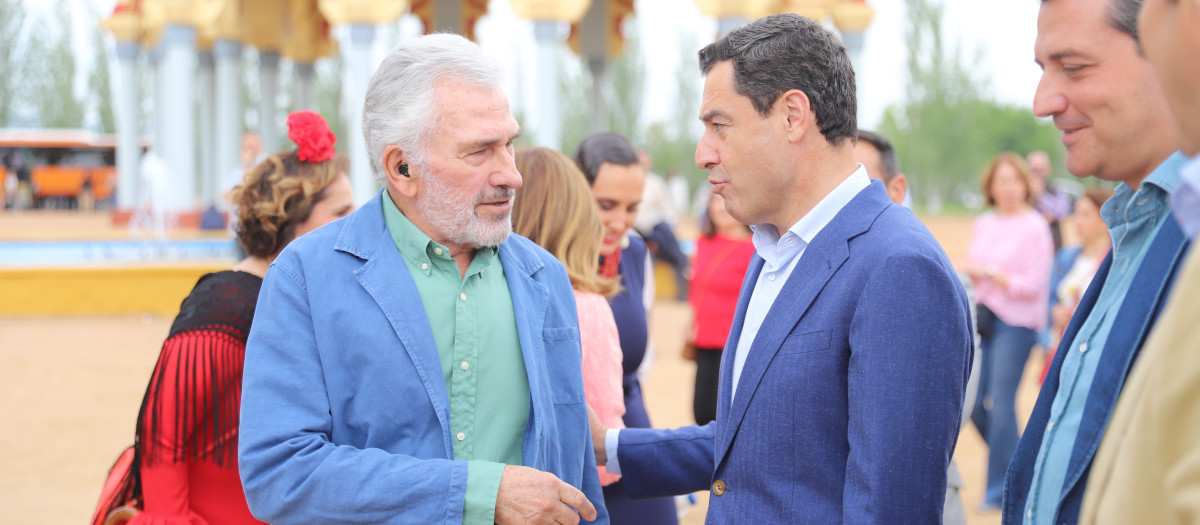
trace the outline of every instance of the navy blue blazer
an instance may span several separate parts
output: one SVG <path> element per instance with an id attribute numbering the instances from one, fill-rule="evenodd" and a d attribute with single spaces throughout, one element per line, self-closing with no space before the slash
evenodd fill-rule
<path id="1" fill-rule="evenodd" d="M 707 523 L 941 523 L 949 466 L 961 420 L 961 408 L 973 350 L 967 298 L 952 266 L 934 238 L 909 210 L 893 204 L 878 181 L 862 191 L 812 240 L 765 319 L 745 361 L 736 396 L 731 396 L 730 373 L 749 298 L 765 262 L 756 254 L 745 278 L 721 369 L 717 420 L 707 425 L 668 430 L 627 429 L 620 432 L 617 454 L 626 487 L 635 498 L 676 494 L 711 488 Z"/>
<path id="2" fill-rule="evenodd" d="M 1173 215 L 1169 215 L 1155 236 L 1120 306 L 1093 379 L 1072 453 L 1054 523 L 1077 523 L 1091 465 L 1126 378 L 1160 311 L 1165 307 L 1172 284 L 1189 248 L 1189 243 Z M 1067 352 L 1056 352 L 1031 415 L 1008 470 L 1005 483 L 1003 523 L 1020 525 L 1025 517 L 1025 508 L 1037 458 L 1055 397 L 1059 389 L 1060 372 Z M 1095 305 L 1112 263 L 1111 251 L 1099 268 L 1063 335 L 1059 348 L 1070 348 L 1082 325 Z"/>

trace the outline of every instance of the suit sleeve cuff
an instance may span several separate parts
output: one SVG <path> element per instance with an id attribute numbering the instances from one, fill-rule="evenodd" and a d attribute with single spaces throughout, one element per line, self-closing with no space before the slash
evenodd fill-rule
<path id="1" fill-rule="evenodd" d="M 621 475 L 621 472 L 618 459 L 618 445 L 620 429 L 607 429 L 605 436 L 605 452 L 607 456 L 607 461 L 605 467 L 608 473 L 617 475 Z"/>
<path id="2" fill-rule="evenodd" d="M 497 496 L 505 464 L 487 461 L 468 461 L 468 468 L 467 481 L 463 509 L 463 525 L 489 525 L 494 524 Z"/>

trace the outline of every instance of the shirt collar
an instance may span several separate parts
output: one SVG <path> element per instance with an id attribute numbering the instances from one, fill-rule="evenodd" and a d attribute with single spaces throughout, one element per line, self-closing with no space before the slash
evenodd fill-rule
<path id="1" fill-rule="evenodd" d="M 435 241 L 416 226 L 397 207 L 386 190 L 381 195 L 385 223 L 390 236 L 404 258 L 408 260 L 413 266 L 422 268 L 428 274 L 428 266 L 422 267 L 422 263 L 432 263 L 440 261 L 456 264 L 450 255 L 449 249 Z M 470 268 L 484 268 L 496 258 L 497 247 L 476 249 Z"/>
<path id="2" fill-rule="evenodd" d="M 797 249 L 805 246 L 812 241 L 859 192 L 870 185 L 870 180 L 863 165 L 859 164 L 857 169 L 853 172 L 793 225 L 781 236 L 774 225 L 766 224 L 754 226 L 753 242 L 760 256 L 769 261 L 775 260 L 775 254 L 784 251 L 784 242 L 793 235 L 803 241 Z"/>
<path id="3" fill-rule="evenodd" d="M 1186 164 L 1180 169 L 1180 183 L 1189 187 L 1194 191 L 1200 191 L 1200 154 L 1187 160 Z"/>
<path id="4" fill-rule="evenodd" d="M 1125 211 L 1133 204 L 1135 199 L 1152 198 L 1166 206 L 1168 195 L 1174 191 L 1179 186 L 1181 179 L 1181 172 L 1188 159 L 1181 153 L 1176 151 L 1150 173 L 1136 191 L 1125 183 L 1118 184 L 1112 198 L 1101 207 L 1101 216 L 1110 227 L 1114 225 L 1129 221 L 1142 215 L 1131 216 Z M 1155 213 L 1157 207 L 1149 207 L 1144 213 Z"/>

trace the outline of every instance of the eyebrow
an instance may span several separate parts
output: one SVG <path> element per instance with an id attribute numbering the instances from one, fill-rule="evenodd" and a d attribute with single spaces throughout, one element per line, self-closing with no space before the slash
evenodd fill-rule
<path id="1" fill-rule="evenodd" d="M 518 139 L 522 134 L 519 129 L 517 132 L 513 134 L 506 140 L 501 138 L 493 139 L 484 139 L 467 145 L 467 148 L 471 151 L 488 147 L 495 144 L 512 142 Z"/>
<path id="2" fill-rule="evenodd" d="M 701 115 L 700 118 L 701 121 L 707 123 L 718 117 L 723 117 L 729 120 L 730 115 L 724 111 L 719 109 L 713 109 Z"/>
<path id="3" fill-rule="evenodd" d="M 1047 58 L 1051 61 L 1056 62 L 1061 61 L 1066 58 L 1081 57 L 1085 58 L 1089 56 L 1085 52 L 1070 48 L 1052 54 Z M 1040 60 L 1035 59 L 1035 63 L 1040 66 L 1045 66 Z"/>

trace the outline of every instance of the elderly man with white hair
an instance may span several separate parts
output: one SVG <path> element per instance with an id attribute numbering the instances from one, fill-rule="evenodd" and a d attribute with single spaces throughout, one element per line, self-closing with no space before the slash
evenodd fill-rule
<path id="1" fill-rule="evenodd" d="M 523 182 L 515 167 L 513 141 L 520 131 L 501 89 L 499 67 L 474 44 L 456 35 L 439 34 L 413 39 L 392 50 L 372 78 L 364 101 L 363 130 L 372 168 L 386 188 L 355 213 L 294 241 L 274 262 L 264 281 L 247 349 L 242 404 L 240 471 L 250 509 L 257 518 L 274 523 L 578 523 L 580 518 L 608 523 L 590 444 L 582 381 L 579 333 L 572 289 L 564 268 L 553 256 L 510 230 L 513 195 Z"/>

